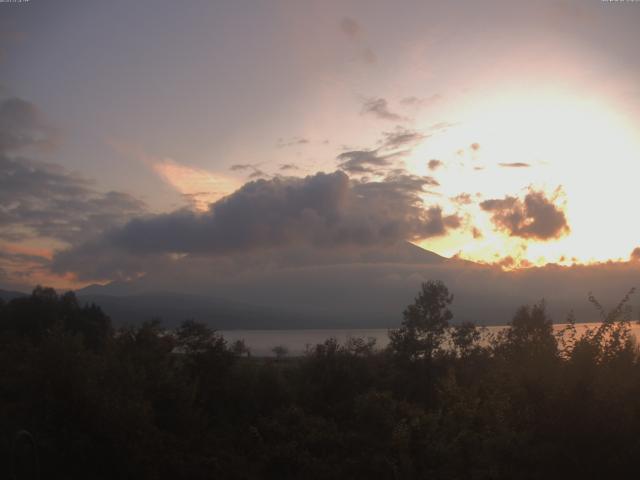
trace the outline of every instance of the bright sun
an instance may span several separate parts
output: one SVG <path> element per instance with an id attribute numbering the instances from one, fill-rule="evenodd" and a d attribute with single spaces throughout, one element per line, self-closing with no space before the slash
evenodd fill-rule
<path id="1" fill-rule="evenodd" d="M 493 261 L 510 255 L 537 264 L 605 261 L 612 259 L 627 259 L 631 251 L 640 244 L 640 223 L 634 220 L 633 209 L 640 169 L 640 137 L 623 115 L 598 99 L 573 93 L 549 90 L 535 95 L 523 92 L 504 92 L 489 96 L 471 104 L 460 105 L 455 113 L 461 122 L 432 137 L 417 150 L 407 162 L 409 170 L 421 174 L 430 174 L 426 164 L 432 158 L 443 160 L 447 167 L 435 173 L 441 184 L 444 195 L 449 198 L 469 192 L 476 201 L 460 208 L 469 215 L 469 222 L 483 232 L 483 238 L 471 241 L 471 231 L 442 239 L 424 241 L 423 245 L 445 255 L 460 253 L 462 257 L 478 261 Z M 477 207 L 477 200 L 515 195 L 521 196 L 528 186 L 550 193 L 561 187 L 560 198 L 571 229 L 570 233 L 561 239 L 544 242 L 524 241 L 495 231 L 487 214 Z"/>

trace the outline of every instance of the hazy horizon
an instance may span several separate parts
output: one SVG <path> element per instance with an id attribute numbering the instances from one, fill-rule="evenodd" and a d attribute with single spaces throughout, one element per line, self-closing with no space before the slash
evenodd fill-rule
<path id="1" fill-rule="evenodd" d="M 424 280 L 446 281 L 465 309 L 482 298 L 504 310 L 545 298 L 567 305 L 583 302 L 590 291 L 611 305 L 640 279 L 640 225 L 631 218 L 640 154 L 640 61 L 636 49 L 640 9 L 635 2 L 570 1 L 402 2 L 194 2 L 142 1 L 136 2 L 25 2 L 0 5 L 0 289 L 29 291 L 37 284 L 76 290 L 98 283 L 108 291 L 191 293 L 256 304 L 346 317 L 399 311 Z"/>

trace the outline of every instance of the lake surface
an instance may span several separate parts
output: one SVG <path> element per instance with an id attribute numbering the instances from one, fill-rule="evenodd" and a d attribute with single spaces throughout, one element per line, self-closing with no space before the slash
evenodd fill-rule
<path id="1" fill-rule="evenodd" d="M 303 330 L 222 330 L 218 332 L 223 335 L 226 340 L 231 343 L 237 340 L 243 340 L 254 356 L 274 356 L 272 349 L 276 346 L 283 346 L 287 349 L 290 356 L 298 356 L 303 355 L 308 347 L 321 343 L 332 337 L 336 338 L 342 344 L 349 338 L 374 338 L 378 349 L 384 348 L 389 344 L 388 329 L 307 329 Z M 588 327 L 597 327 L 600 323 L 581 323 L 576 325 L 577 332 L 581 335 Z M 640 339 L 640 325 L 634 322 L 631 326 L 631 332 Z M 505 326 L 486 326 L 488 333 L 496 333 L 505 328 Z M 558 331 L 564 328 L 567 324 L 555 324 L 554 329 Z"/>

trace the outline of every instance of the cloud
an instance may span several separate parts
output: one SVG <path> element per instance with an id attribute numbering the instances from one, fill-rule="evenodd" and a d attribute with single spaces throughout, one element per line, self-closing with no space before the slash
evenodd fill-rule
<path id="1" fill-rule="evenodd" d="M 312 314 L 317 314 L 315 326 L 320 328 L 332 321 L 353 327 L 375 325 L 382 327 L 390 327 L 400 322 L 402 309 L 411 302 L 422 281 L 437 279 L 444 281 L 455 297 L 453 311 L 456 322 L 467 320 L 487 325 L 506 323 L 520 305 L 533 303 L 545 298 L 555 321 L 562 322 L 570 310 L 574 311 L 579 321 L 588 321 L 595 313 L 587 298 L 587 292 L 592 291 L 605 306 L 613 307 L 625 292 L 637 282 L 640 267 L 634 262 L 611 262 L 597 265 L 564 267 L 553 265 L 505 272 L 499 265 L 480 265 L 461 260 L 445 259 L 428 252 L 404 255 L 393 254 L 393 247 L 365 249 L 323 250 L 309 247 L 257 252 L 222 257 L 186 256 L 177 262 L 153 262 L 153 271 L 135 281 L 124 285 L 121 291 L 128 293 L 168 291 L 211 296 L 215 291 L 215 298 L 247 303 L 247 292 L 251 292 L 250 303 L 265 307 L 293 309 L 300 314 L 300 327 L 309 327 Z M 99 258 L 106 268 L 113 268 L 103 258 Z"/>
<path id="2" fill-rule="evenodd" d="M 50 260 L 50 256 L 46 256 L 24 253 L 7 251 L 5 250 L 0 252 L 0 260 L 4 264 L 9 263 L 13 263 L 21 265 L 28 263 L 36 264 L 42 266 L 47 265 Z M 3 248 L 7 247 L 3 244 Z"/>
<path id="3" fill-rule="evenodd" d="M 452 225 L 452 220 L 443 218 L 437 207 L 425 211 L 416 193 L 424 186 L 433 183 L 429 178 L 402 176 L 391 177 L 379 182 L 351 182 L 344 173 L 336 172 L 331 174 L 321 173 L 303 178 L 279 178 L 250 182 L 231 195 L 213 205 L 207 214 L 199 215 L 181 211 L 147 220 L 133 220 L 113 237 L 117 242 L 134 248 L 149 246 L 152 251 L 154 242 L 161 251 L 189 252 L 194 251 L 221 252 L 273 246 L 299 242 L 330 246 L 338 244 L 373 244 L 394 242 L 401 239 L 415 239 L 444 233 L 443 225 Z M 146 233 L 165 232 L 160 237 L 146 238 Z"/>
<path id="4" fill-rule="evenodd" d="M 251 164 L 235 164 L 230 167 L 231 172 L 232 171 L 240 171 L 255 168 L 255 166 Z"/>
<path id="5" fill-rule="evenodd" d="M 219 173 L 215 173 L 208 170 L 187 165 L 170 158 L 156 156 L 148 153 L 142 148 L 136 145 L 113 138 L 109 138 L 107 142 L 115 151 L 122 155 L 139 161 L 146 165 L 168 185 L 178 192 L 191 207 L 200 210 L 206 210 L 208 204 L 235 190 L 238 186 L 236 180 Z"/>
<path id="6" fill-rule="evenodd" d="M 492 221 L 497 228 L 506 232 L 511 236 L 539 240 L 548 240 L 558 238 L 566 234 L 570 231 L 564 212 L 553 203 L 554 199 L 547 198 L 543 192 L 530 189 L 523 200 L 509 196 L 502 199 L 489 199 L 480 203 L 480 207 L 491 214 Z"/>
<path id="7" fill-rule="evenodd" d="M 472 199 L 471 194 L 467 193 L 462 193 L 452 198 L 451 197 L 451 201 L 459 205 L 468 205 L 472 203 Z"/>
<path id="8" fill-rule="evenodd" d="M 430 106 L 439 101 L 443 98 L 441 94 L 435 94 L 425 98 L 422 97 L 410 96 L 402 98 L 399 102 L 403 105 L 411 107 L 421 107 Z"/>
<path id="9" fill-rule="evenodd" d="M 7 276 L 5 284 L 32 286 L 35 282 L 52 281 L 50 270 L 51 252 L 33 247 L 33 245 L 48 245 L 48 249 L 65 245 L 78 245 L 101 234 L 107 229 L 122 225 L 131 219 L 146 213 L 146 204 L 128 193 L 113 191 L 104 192 L 97 189 L 94 182 L 56 164 L 26 158 L 25 150 L 54 147 L 56 130 L 45 122 L 41 113 L 33 104 L 16 97 L 0 102 L 0 238 L 3 242 L 0 266 Z M 58 277 L 53 281 L 70 283 L 71 279 Z"/>
<path id="10" fill-rule="evenodd" d="M 119 272 L 120 276 L 135 275 L 142 269 L 145 257 L 171 254 L 224 255 L 297 245 L 311 245 L 317 248 L 328 249 L 352 245 L 362 246 L 385 245 L 405 240 L 417 240 L 445 234 L 450 229 L 459 227 L 460 219 L 455 215 L 445 215 L 439 206 L 424 207 L 420 195 L 422 189 L 436 181 L 428 177 L 394 175 L 377 182 L 354 181 L 341 171 L 328 174 L 321 173 L 303 178 L 283 177 L 249 182 L 232 194 L 215 203 L 204 214 L 184 209 L 165 214 L 138 218 L 91 241 L 56 255 L 54 263 L 57 272 L 73 271 L 85 277 L 103 278 L 99 274 Z M 82 258 L 99 259 L 96 267 Z"/>
<path id="11" fill-rule="evenodd" d="M 366 45 L 364 38 L 364 31 L 360 24 L 354 19 L 350 17 L 344 17 L 340 22 L 339 27 L 340 31 L 353 43 L 358 46 L 357 59 L 366 64 L 371 65 L 377 63 L 377 56 L 373 49 Z"/>
<path id="12" fill-rule="evenodd" d="M 282 171 L 298 170 L 299 168 L 297 165 L 293 164 L 280 164 L 279 166 L 279 170 Z"/>
<path id="13" fill-rule="evenodd" d="M 444 165 L 442 161 L 436 159 L 433 159 L 429 160 L 427 165 L 428 165 L 429 170 L 435 170 L 443 166 Z"/>
<path id="14" fill-rule="evenodd" d="M 398 154 L 394 153 L 383 155 L 379 155 L 377 148 L 376 150 L 359 150 L 343 152 L 336 157 L 339 161 L 338 167 L 346 172 L 354 174 L 363 173 L 371 173 L 375 171 L 374 167 L 386 167 L 392 164 L 391 160 L 398 156 Z"/>
<path id="15" fill-rule="evenodd" d="M 259 169 L 255 169 L 249 176 L 250 179 L 255 179 L 268 177 L 269 175 L 265 172 Z"/>
<path id="16" fill-rule="evenodd" d="M 81 244 L 68 249 L 57 252 L 54 257 L 50 267 L 53 272 L 58 275 L 72 274 L 75 278 L 81 281 L 106 280 L 130 281 L 140 277 L 151 270 L 160 271 L 171 263 L 171 257 L 167 255 L 152 255 L 126 251 L 111 244 L 107 237 L 97 237 Z"/>
<path id="17" fill-rule="evenodd" d="M 230 171 L 240 171 L 251 170 L 251 172 L 248 176 L 248 178 L 255 179 L 259 178 L 268 177 L 269 175 L 258 167 L 261 165 L 257 163 L 255 164 L 235 164 L 230 167 Z"/>
<path id="18" fill-rule="evenodd" d="M 0 101 L 0 152 L 6 153 L 15 152 L 24 148 L 33 147 L 40 149 L 53 147 L 55 143 L 55 131 L 45 120 L 42 113 L 31 103 L 19 98 L 10 98 Z"/>
<path id="19" fill-rule="evenodd" d="M 416 192 L 420 192 L 427 186 L 439 186 L 439 184 L 433 177 L 429 176 L 415 175 L 407 173 L 405 170 L 399 169 L 387 175 L 383 182 L 379 182 L 380 184 L 394 187 L 405 191 Z M 376 185 L 378 183 L 372 182 L 370 184 Z"/>
<path id="20" fill-rule="evenodd" d="M 527 163 L 521 162 L 513 162 L 511 163 L 499 163 L 499 166 L 509 168 L 526 168 L 531 167 L 531 165 Z"/>
<path id="21" fill-rule="evenodd" d="M 405 121 L 409 119 L 389 110 L 387 99 L 371 97 L 364 99 L 361 114 L 369 114 L 384 120 L 397 121 Z"/>
<path id="22" fill-rule="evenodd" d="M 20 289 L 24 288 L 28 289 L 45 280 L 50 280 L 52 276 L 50 270 L 51 252 L 38 249 L 31 249 L 15 245 L 5 243 L 0 245 L 0 269 L 3 273 L 0 277 L 0 281 L 5 288 Z"/>
<path id="23" fill-rule="evenodd" d="M 282 138 L 278 138 L 276 143 L 276 147 L 280 148 L 296 146 L 304 145 L 310 143 L 309 139 L 298 137 L 293 137 L 293 138 L 286 140 Z"/>
<path id="24" fill-rule="evenodd" d="M 413 145 L 427 138 L 427 136 L 417 131 L 408 129 L 398 126 L 393 132 L 383 132 L 383 137 L 380 148 L 387 149 L 397 149 L 409 145 Z"/>
<path id="25" fill-rule="evenodd" d="M 341 31 L 348 37 L 351 39 L 355 39 L 361 34 L 362 30 L 358 22 L 354 19 L 350 17 L 344 17 L 340 22 L 339 26 Z"/>
<path id="26" fill-rule="evenodd" d="M 378 147 L 374 149 L 353 150 L 344 152 L 337 156 L 339 168 L 351 174 L 380 173 L 384 168 L 392 165 L 394 160 L 407 154 L 411 151 L 411 147 L 429 136 L 416 131 L 403 128 L 399 126 L 393 132 L 383 132 L 383 137 L 378 143 Z M 397 150 L 400 148 L 404 148 L 404 150 Z"/>
<path id="27" fill-rule="evenodd" d="M 219 199 L 237 188 L 237 184 L 232 180 L 221 175 L 214 174 L 206 170 L 181 164 L 170 159 L 153 162 L 153 169 L 165 181 L 183 195 L 183 196 L 195 209 L 203 211 L 207 209 L 209 204 Z"/>
<path id="28" fill-rule="evenodd" d="M 0 238 L 11 241 L 20 241 L 34 237 L 45 237 L 71 243 L 77 242 L 97 234 L 110 226 L 125 222 L 131 218 L 142 214 L 146 208 L 143 202 L 128 194 L 114 191 L 103 193 L 95 190 L 91 181 L 72 173 L 57 165 L 40 162 L 20 157 L 14 159 L 0 153 Z"/>

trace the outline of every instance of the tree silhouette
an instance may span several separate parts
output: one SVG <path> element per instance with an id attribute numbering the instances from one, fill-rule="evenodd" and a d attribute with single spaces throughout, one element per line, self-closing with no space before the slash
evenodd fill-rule
<path id="1" fill-rule="evenodd" d="M 640 354 L 630 328 L 629 294 L 609 314 L 593 299 L 603 321 L 583 334 L 572 321 L 563 331 L 567 341 L 558 341 L 543 302 L 519 308 L 501 333 L 485 343 L 482 330 L 470 323 L 450 325 L 452 296 L 442 282 L 426 282 L 405 312 L 401 328 L 391 332 L 391 347 L 377 351 L 373 339 L 351 338 L 342 343 L 334 337 L 282 362 L 257 357 L 245 358 L 246 346 L 241 342 L 230 345 L 208 326 L 189 319 L 172 331 L 155 319 L 113 331 L 98 306 L 81 306 L 73 294 L 58 295 L 51 289 L 37 288 L 32 296 L 0 303 L 0 431 L 0 462 L 18 478 L 33 478 L 35 451 L 43 478 L 139 478 L 204 480 L 210 478 L 389 478 L 624 478 L 636 468 L 640 447 L 636 434 L 640 431 Z"/>
<path id="2" fill-rule="evenodd" d="M 413 304 L 409 305 L 403 313 L 404 321 L 399 329 L 390 331 L 390 346 L 393 352 L 401 356 L 412 359 L 424 358 L 431 359 L 441 348 L 449 323 L 453 316 L 448 306 L 453 302 L 453 296 L 442 281 L 429 281 L 421 284 L 421 289 Z"/>
<path id="3" fill-rule="evenodd" d="M 289 353 L 289 351 L 287 347 L 283 345 L 276 345 L 278 346 L 274 346 L 271 350 L 278 360 L 280 360 L 287 356 Z"/>

